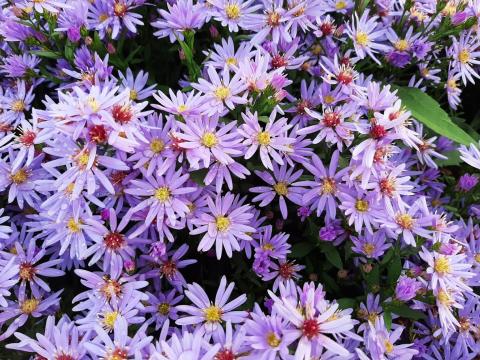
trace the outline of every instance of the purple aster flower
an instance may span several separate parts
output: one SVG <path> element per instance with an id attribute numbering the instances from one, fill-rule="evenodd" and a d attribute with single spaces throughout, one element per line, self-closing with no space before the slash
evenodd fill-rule
<path id="1" fill-rule="evenodd" d="M 478 177 L 474 175 L 468 174 L 463 174 L 459 179 L 457 185 L 457 189 L 464 192 L 468 192 L 474 188 L 478 183 Z"/>
<path id="2" fill-rule="evenodd" d="M 373 235 L 366 232 L 365 235 L 356 237 L 351 235 L 350 239 L 352 240 L 354 246 L 352 248 L 353 251 L 364 256 L 369 259 L 377 259 L 383 255 L 387 249 L 393 246 L 389 243 L 386 243 L 386 237 L 384 231 L 376 231 Z"/>
<path id="3" fill-rule="evenodd" d="M 130 100 L 135 101 L 139 101 L 144 100 L 150 97 L 154 92 L 156 84 L 147 86 L 146 87 L 149 75 L 147 72 L 139 71 L 137 75 L 135 76 L 130 68 L 127 68 L 125 76 L 122 72 L 118 72 L 122 82 L 122 87 L 121 92 L 126 89 L 128 89 L 130 93 Z"/>
<path id="4" fill-rule="evenodd" d="M 390 51 L 386 56 L 387 61 L 394 66 L 399 68 L 403 68 L 410 63 L 411 59 L 411 56 L 407 53 L 399 51 Z"/>
<path id="5" fill-rule="evenodd" d="M 361 232 L 364 226 L 369 233 L 373 234 L 372 224 L 376 224 L 379 214 L 379 210 L 377 207 L 377 203 L 374 198 L 375 194 L 371 193 L 366 194 L 361 192 L 352 191 L 339 193 L 339 198 L 341 202 L 339 207 L 349 219 L 349 225 L 354 225 L 356 231 Z"/>
<path id="6" fill-rule="evenodd" d="M 92 357 L 95 357 L 107 359 L 127 359 L 133 357 L 141 357 L 141 351 L 150 344 L 152 337 L 145 334 L 147 324 L 145 324 L 137 330 L 135 334 L 132 338 L 128 336 L 128 324 L 124 317 L 119 316 L 115 322 L 114 326 L 113 339 L 111 339 L 106 331 L 98 325 L 95 329 L 96 335 L 97 336 L 90 341 L 85 343 L 85 347 Z"/>
<path id="7" fill-rule="evenodd" d="M 0 66 L 0 73 L 4 74 L 8 77 L 19 78 L 33 75 L 38 71 L 36 68 L 40 61 L 37 57 L 33 55 L 24 54 L 22 55 L 13 55 L 9 56 L 4 59 L 4 64 Z"/>
<path id="8" fill-rule="evenodd" d="M 204 329 L 207 334 L 225 332 L 222 326 L 222 322 L 243 323 L 248 314 L 244 311 L 233 311 L 247 301 L 245 293 L 229 302 L 229 300 L 235 285 L 234 283 L 227 284 L 226 276 L 222 276 L 215 298 L 213 302 L 209 300 L 208 296 L 199 284 L 195 283 L 187 285 L 187 290 L 185 290 L 185 296 L 195 305 L 181 305 L 177 306 L 177 310 L 189 314 L 180 318 L 175 322 L 179 325 L 196 325 Z"/>
<path id="9" fill-rule="evenodd" d="M 299 360 L 306 360 L 311 358 L 311 356 L 317 353 L 318 349 L 323 347 L 335 354 L 346 356 L 350 353 L 343 346 L 328 336 L 341 337 L 356 337 L 351 331 L 354 326 L 354 322 L 351 318 L 350 311 L 342 310 L 338 310 L 338 304 L 333 302 L 331 303 L 322 297 L 318 296 L 315 287 L 313 283 L 305 285 L 300 303 L 293 302 L 283 296 L 279 297 L 269 290 L 270 297 L 274 300 L 274 308 L 277 314 L 293 326 L 285 330 L 285 334 L 299 340 L 294 357 Z"/>
<path id="10" fill-rule="evenodd" d="M 238 32 L 239 27 L 244 29 L 248 20 L 256 11 L 262 7 L 260 4 L 255 4 L 254 0 L 208 0 L 208 3 L 213 4 L 212 15 L 216 21 L 221 22 L 221 25 L 228 28 L 230 32 Z"/>
<path id="11" fill-rule="evenodd" d="M 339 151 L 335 151 L 332 155 L 328 171 L 325 168 L 321 160 L 317 155 L 312 155 L 311 162 L 304 162 L 303 165 L 308 171 L 314 175 L 314 181 L 303 181 L 297 182 L 297 185 L 308 187 L 312 189 L 307 191 L 303 194 L 302 202 L 306 205 L 310 205 L 311 209 L 316 211 L 318 217 L 322 214 L 324 210 L 331 219 L 335 219 L 337 204 L 336 197 L 339 190 L 341 178 L 345 175 L 348 169 L 346 168 L 337 172 L 338 162 L 340 154 Z"/>
<path id="12" fill-rule="evenodd" d="M 156 219 L 156 226 L 162 238 L 166 235 L 173 242 L 173 237 L 168 229 L 166 229 L 169 225 L 174 226 L 178 220 L 186 215 L 189 211 L 183 195 L 196 191 L 194 187 L 185 187 L 184 185 L 190 175 L 182 173 L 182 169 L 176 170 L 172 165 L 164 176 L 148 176 L 144 173 L 144 180 L 132 180 L 130 187 L 125 190 L 126 193 L 142 199 L 140 203 L 128 210 L 126 214 L 122 219 L 119 226 L 123 229 L 135 213 L 148 208 L 148 212 L 145 221 L 128 237 L 133 238 L 144 231 Z"/>
<path id="13" fill-rule="evenodd" d="M 157 296 L 147 292 L 148 298 L 148 305 L 145 306 L 144 312 L 151 315 L 155 323 L 155 330 L 160 329 L 167 320 L 170 319 L 174 321 L 178 319 L 178 311 L 176 305 L 185 297 L 182 295 L 177 295 L 175 288 L 167 293 L 160 292 Z"/>
<path id="14" fill-rule="evenodd" d="M 212 66 L 217 69 L 222 69 L 226 68 L 234 71 L 238 70 L 238 64 L 242 62 L 246 59 L 250 59 L 254 53 L 252 50 L 252 45 L 246 42 L 241 42 L 237 50 L 235 51 L 234 43 L 231 37 L 226 40 L 222 39 L 221 45 L 219 44 L 213 44 L 215 51 L 209 52 L 204 52 L 209 56 L 205 66 Z M 221 2 L 226 1 L 224 0 L 220 0 Z M 251 2 L 250 0 L 247 2 Z"/>
<path id="15" fill-rule="evenodd" d="M 192 91 L 185 93 L 179 90 L 175 94 L 170 88 L 169 91 L 168 96 L 160 91 L 152 95 L 157 100 L 159 104 L 152 104 L 153 107 L 161 110 L 170 114 L 182 116 L 182 117 L 199 116 L 203 111 L 204 98 L 202 94 Z"/>
<path id="16" fill-rule="evenodd" d="M 395 290 L 395 298 L 401 301 L 407 302 L 412 299 L 417 295 L 417 291 L 423 287 L 422 284 L 415 279 L 403 275 L 397 280 L 397 284 Z"/>
<path id="17" fill-rule="evenodd" d="M 0 108 L 4 109 L 5 116 L 12 116 L 13 120 L 15 124 L 20 121 L 25 119 L 25 112 L 29 111 L 35 95 L 33 94 L 34 86 L 27 86 L 26 82 L 22 80 L 17 80 L 15 87 L 11 88 L 3 95 L 0 92 Z"/>
<path id="18" fill-rule="evenodd" d="M 58 24 L 55 30 L 61 32 L 66 32 L 68 39 L 72 42 L 78 42 L 81 38 L 81 28 L 87 26 L 87 18 L 88 14 L 89 4 L 83 1 L 75 1 L 70 3 L 71 7 L 64 9 L 60 13 L 58 19 Z"/>
<path id="19" fill-rule="evenodd" d="M 447 50 L 447 54 L 453 58 L 452 61 L 451 66 L 457 70 L 461 75 L 464 85 L 467 85 L 467 80 L 472 83 L 475 83 L 474 78 L 480 78 L 480 75 L 476 72 L 475 67 L 480 64 L 479 56 L 480 58 L 480 42 L 474 34 L 470 31 L 468 32 L 461 32 L 459 38 L 453 37 L 452 40 L 452 46 Z"/>
<path id="20" fill-rule="evenodd" d="M 9 320 L 13 320 L 8 325 L 5 330 L 0 336 L 0 342 L 11 336 L 14 332 L 25 324 L 30 317 L 37 318 L 43 316 L 48 309 L 57 306 L 60 302 L 59 296 L 63 290 L 56 292 L 45 298 L 32 296 L 28 298 L 25 293 L 20 293 L 16 302 L 9 302 L 8 306 L 0 310 L 0 324 L 5 325 Z"/>
<path id="21" fill-rule="evenodd" d="M 293 261 L 289 261 L 282 259 L 277 262 L 271 262 L 267 273 L 262 274 L 262 281 L 269 281 L 275 279 L 271 289 L 276 292 L 278 288 L 282 286 L 286 287 L 290 285 L 295 287 L 295 281 L 301 278 L 299 272 L 303 270 L 305 266 L 297 264 Z"/>
<path id="22" fill-rule="evenodd" d="M 23 9 L 28 9 L 33 10 L 39 13 L 43 13 L 43 11 L 54 13 L 59 13 L 62 9 L 71 7 L 68 4 L 61 0 L 44 0 L 40 1 L 30 0 L 24 0 L 20 2 L 19 7 Z"/>
<path id="23" fill-rule="evenodd" d="M 329 220 L 327 217 L 326 221 L 325 226 L 321 227 L 319 231 L 319 239 L 323 241 L 333 242 L 334 245 L 338 245 L 346 239 L 348 235 L 344 228 L 342 226 L 340 220 Z"/>
<path id="24" fill-rule="evenodd" d="M 285 259 L 290 251 L 291 246 L 288 242 L 289 234 L 283 233 L 276 234 L 272 237 L 272 227 L 273 226 L 269 225 L 264 227 L 258 241 L 254 240 L 255 253 L 266 253 L 270 257 L 276 259 Z"/>
<path id="25" fill-rule="evenodd" d="M 84 344 L 89 341 L 89 335 L 81 333 L 74 323 L 65 316 L 60 319 L 55 325 L 55 316 L 49 316 L 46 321 L 44 333 L 37 333 L 35 340 L 19 332 L 15 332 L 14 334 L 20 342 L 8 344 L 5 346 L 10 349 L 34 353 L 37 357 L 59 359 L 80 359 L 86 356 L 86 350 Z"/>
<path id="26" fill-rule="evenodd" d="M 271 203 L 277 195 L 279 198 L 279 204 L 281 213 L 283 218 L 287 220 L 288 214 L 287 205 L 285 199 L 285 197 L 297 205 L 303 205 L 302 196 L 305 190 L 301 187 L 302 182 L 295 183 L 299 179 L 303 172 L 301 169 L 294 172 L 294 167 L 289 167 L 286 165 L 279 166 L 274 163 L 273 166 L 273 176 L 267 171 L 255 171 L 256 175 L 257 175 L 270 186 L 262 186 L 250 188 L 250 191 L 254 193 L 259 193 L 259 195 L 255 196 L 252 201 L 256 202 L 260 202 L 259 206 L 263 207 Z"/>
<path id="27" fill-rule="evenodd" d="M 212 160 L 220 163 L 226 165 L 233 163 L 232 156 L 237 155 L 238 156 L 242 154 L 241 150 L 239 149 L 241 138 L 236 130 L 236 121 L 232 121 L 225 125 L 219 123 L 218 117 L 214 116 L 209 118 L 205 117 L 198 118 L 194 120 L 187 119 L 185 123 L 177 122 L 179 129 L 183 131 L 176 134 L 176 136 L 180 141 L 179 146 L 187 150 L 187 159 L 194 170 L 199 168 L 198 162 L 203 161 L 203 167 L 208 168 Z"/>
<path id="28" fill-rule="evenodd" d="M 295 139 L 288 137 L 287 132 L 291 127 L 288 123 L 287 118 L 281 118 L 275 121 L 276 111 L 273 111 L 269 118 L 268 122 L 264 129 L 260 125 L 257 113 L 252 114 L 249 110 L 247 113 L 241 113 L 245 123 L 239 127 L 239 132 L 245 139 L 243 143 L 248 149 L 245 154 L 245 159 L 251 158 L 260 147 L 260 157 L 263 164 L 267 169 L 273 170 L 273 166 L 270 157 L 280 165 L 284 164 L 281 154 L 291 152 L 289 145 L 294 143 Z"/>
<path id="29" fill-rule="evenodd" d="M 191 221 L 197 228 L 189 232 L 193 235 L 204 234 L 198 246 L 198 251 L 208 251 L 215 245 L 216 258 L 220 259 L 224 248 L 228 257 L 232 257 L 232 249 L 240 252 L 240 247 L 239 240 L 251 240 L 249 233 L 255 232 L 255 228 L 250 226 L 250 221 L 253 217 L 250 205 L 243 205 L 243 201 L 236 197 L 229 192 L 224 196 L 218 195 L 214 198 L 208 197 L 207 201 L 208 207 L 208 211 L 202 213 L 196 218 Z"/>
<path id="30" fill-rule="evenodd" d="M 158 31 L 154 32 L 154 35 L 160 38 L 169 37 L 171 43 L 174 43 L 177 39 L 184 40 L 184 32 L 197 29 L 202 27 L 205 21 L 206 16 L 204 6 L 201 2 L 194 5 L 192 0 L 179 0 L 172 4 L 167 2 L 167 10 L 160 9 L 159 11 L 161 18 L 153 22 L 152 26 L 159 29 Z"/>
<path id="31" fill-rule="evenodd" d="M 228 69 L 222 69 L 221 77 L 211 65 L 207 69 L 209 81 L 200 77 L 197 83 L 193 83 L 192 87 L 205 94 L 204 97 L 204 111 L 205 115 L 212 116 L 218 114 L 222 116 L 226 114 L 229 110 L 233 110 L 237 104 L 247 104 L 246 93 L 239 95 L 248 88 L 241 78 L 240 74 L 236 73 L 232 78 Z"/>

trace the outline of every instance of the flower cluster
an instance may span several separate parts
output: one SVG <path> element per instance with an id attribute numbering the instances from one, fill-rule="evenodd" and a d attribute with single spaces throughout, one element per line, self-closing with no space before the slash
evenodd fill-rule
<path id="1" fill-rule="evenodd" d="M 477 187 L 480 175 L 478 121 L 469 119 L 467 90 L 480 78 L 480 1 L 387 0 L 363 1 L 339 0 L 71 0 L 0 1 L 0 342 L 0 354 L 9 358 L 25 352 L 35 359 L 62 360 L 104 359 L 109 360 L 148 359 L 156 360 L 471 359 L 480 356 L 480 196 Z"/>

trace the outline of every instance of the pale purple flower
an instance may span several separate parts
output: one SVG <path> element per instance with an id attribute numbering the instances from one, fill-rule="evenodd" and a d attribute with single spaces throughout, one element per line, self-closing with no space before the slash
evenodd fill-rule
<path id="1" fill-rule="evenodd" d="M 422 288 L 422 284 L 415 279 L 404 275 L 399 277 L 395 290 L 395 298 L 401 301 L 407 302 L 412 299 L 417 295 L 417 291 Z"/>

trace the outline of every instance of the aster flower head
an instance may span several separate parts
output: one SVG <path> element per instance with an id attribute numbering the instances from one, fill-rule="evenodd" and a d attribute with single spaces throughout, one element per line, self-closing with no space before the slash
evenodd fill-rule
<path id="1" fill-rule="evenodd" d="M 236 32 L 241 28 L 245 28 L 249 18 L 259 9 L 261 8 L 261 4 L 254 4 L 254 0 L 208 0 L 209 4 L 213 5 L 212 14 L 215 20 L 221 22 L 222 26 L 228 27 L 229 31 Z"/>
<path id="2" fill-rule="evenodd" d="M 373 235 L 367 232 L 362 236 L 356 237 L 352 236 L 351 239 L 354 245 L 352 248 L 353 251 L 366 257 L 370 259 L 377 259 L 383 255 L 387 249 L 391 248 L 391 244 L 386 242 L 386 238 L 385 233 L 381 231 L 376 231 Z"/>
<path id="3" fill-rule="evenodd" d="M 207 200 L 208 210 L 203 213 L 199 214 L 198 218 L 191 221 L 197 227 L 189 233 L 193 235 L 205 233 L 200 242 L 198 248 L 199 251 L 209 251 L 215 244 L 215 251 L 218 259 L 220 259 L 224 248 L 228 257 L 231 257 L 233 250 L 240 251 L 240 240 L 250 241 L 252 239 L 249 233 L 256 232 L 254 228 L 250 226 L 250 221 L 253 217 L 250 205 L 243 205 L 243 201 L 231 194 L 227 192 L 224 196 L 218 195 L 214 198 L 210 197 Z"/>
<path id="4" fill-rule="evenodd" d="M 187 285 L 187 290 L 185 290 L 185 296 L 195 305 L 180 305 L 176 308 L 187 315 L 179 318 L 176 322 L 179 325 L 188 325 L 192 324 L 199 325 L 207 334 L 218 333 L 224 333 L 222 323 L 228 321 L 234 324 L 244 322 L 247 314 L 245 311 L 236 311 L 234 310 L 243 304 L 246 300 L 246 295 L 244 294 L 230 301 L 229 300 L 234 288 L 235 283 L 229 283 L 227 287 L 227 281 L 225 275 L 221 279 L 214 301 L 209 300 L 207 295 L 200 285 L 195 283 Z"/>

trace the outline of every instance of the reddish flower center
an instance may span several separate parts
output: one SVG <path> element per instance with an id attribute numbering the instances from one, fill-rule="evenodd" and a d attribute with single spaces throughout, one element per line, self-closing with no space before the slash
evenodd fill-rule
<path id="1" fill-rule="evenodd" d="M 287 263 L 280 264 L 279 269 L 279 274 L 282 278 L 286 279 L 290 279 L 294 273 L 293 264 L 291 263 L 285 262 Z"/>
<path id="2" fill-rule="evenodd" d="M 370 133 L 371 137 L 375 139 L 380 139 L 384 137 L 387 133 L 386 129 L 381 125 L 373 125 L 371 128 Z"/>
<path id="3" fill-rule="evenodd" d="M 173 134 L 170 134 L 170 137 L 172 141 L 171 146 L 172 149 L 176 151 L 181 151 L 185 150 L 179 145 L 183 142 L 183 140 L 177 137 Z"/>
<path id="4" fill-rule="evenodd" d="M 385 195 L 390 197 L 392 196 L 395 189 L 394 182 L 387 178 L 384 178 L 380 180 L 379 184 L 381 192 Z"/>
<path id="5" fill-rule="evenodd" d="M 235 360 L 236 358 L 236 357 L 233 352 L 229 349 L 221 349 L 215 356 L 214 360 Z"/>
<path id="6" fill-rule="evenodd" d="M 338 74 L 337 79 L 339 83 L 346 85 L 350 84 L 353 80 L 353 76 L 352 72 L 348 70 L 343 70 L 345 71 L 342 71 Z"/>
<path id="7" fill-rule="evenodd" d="M 323 124 L 327 127 L 331 127 L 332 128 L 340 124 L 340 117 L 338 113 L 336 112 L 325 112 L 322 119 Z"/>
<path id="8" fill-rule="evenodd" d="M 70 355 L 64 353 L 60 353 L 62 354 L 56 355 L 54 359 L 57 360 L 76 360 L 76 358 Z"/>
<path id="9" fill-rule="evenodd" d="M 305 336 L 310 340 L 317 336 L 320 332 L 320 326 L 316 319 L 307 319 L 303 322 L 302 327 L 302 329 L 301 329 L 304 336 Z"/>
<path id="10" fill-rule="evenodd" d="M 116 185 L 121 184 L 127 175 L 127 173 L 122 171 L 116 171 L 111 174 L 110 177 L 113 185 Z"/>
<path id="11" fill-rule="evenodd" d="M 109 353 L 105 359 L 106 360 L 127 360 L 128 358 L 128 351 L 125 349 L 116 347 L 110 354 Z"/>
<path id="12" fill-rule="evenodd" d="M 399 117 L 400 113 L 401 112 L 393 112 L 389 114 L 389 120 L 392 121 L 396 120 Z"/>
<path id="13" fill-rule="evenodd" d="M 122 286 L 118 281 L 110 279 L 109 277 L 105 277 L 104 279 L 105 283 L 101 286 L 100 290 L 104 295 L 107 299 L 111 299 L 113 296 L 117 297 L 121 294 L 122 290 Z"/>
<path id="14" fill-rule="evenodd" d="M 320 27 L 322 34 L 326 36 L 332 34 L 334 29 L 334 27 L 332 23 L 330 23 L 326 22 L 328 23 L 323 23 Z"/>
<path id="15" fill-rule="evenodd" d="M 121 17 L 125 16 L 126 13 L 128 8 L 126 4 L 122 2 L 115 2 L 114 7 L 114 14 L 119 17 Z"/>
<path id="16" fill-rule="evenodd" d="M 177 270 L 177 267 L 175 262 L 171 260 L 166 260 L 161 266 L 160 270 L 163 276 L 167 277 L 168 278 L 172 278 L 175 274 Z"/>
<path id="17" fill-rule="evenodd" d="M 26 146 L 32 146 L 36 137 L 36 133 L 32 131 L 26 131 L 19 137 L 18 141 L 22 144 Z"/>
<path id="18" fill-rule="evenodd" d="M 279 25 L 281 16 L 278 12 L 273 11 L 273 12 L 268 13 L 267 18 L 267 24 L 272 27 L 275 27 Z"/>
<path id="19" fill-rule="evenodd" d="M 305 110 L 305 109 L 309 109 L 311 107 L 311 103 L 307 100 L 300 100 L 297 105 L 297 112 L 298 114 L 303 115 L 306 113 Z"/>
<path id="20" fill-rule="evenodd" d="M 112 111 L 112 115 L 115 121 L 121 124 L 125 124 L 129 122 L 132 119 L 133 115 L 131 107 L 127 104 L 122 106 L 117 104 L 113 106 Z"/>
<path id="21" fill-rule="evenodd" d="M 340 62 L 342 65 L 349 66 L 350 64 L 350 59 L 347 57 L 342 57 L 340 60 Z"/>
<path id="22" fill-rule="evenodd" d="M 123 247 L 125 240 L 123 235 L 117 232 L 111 232 L 104 236 L 104 243 L 107 248 L 115 251 Z"/>
<path id="23" fill-rule="evenodd" d="M 278 68 L 286 66 L 288 63 L 286 59 L 282 56 L 278 54 L 277 54 L 275 55 L 274 55 L 271 61 L 272 67 L 274 68 Z"/>
<path id="24" fill-rule="evenodd" d="M 106 142 L 107 138 L 107 133 L 105 127 L 102 125 L 95 125 L 91 127 L 90 127 L 88 131 L 88 135 L 91 140 L 97 143 L 102 143 Z"/>
<path id="25" fill-rule="evenodd" d="M 31 263 L 25 262 L 21 264 L 19 268 L 19 276 L 22 280 L 31 281 L 36 272 L 35 268 Z"/>

